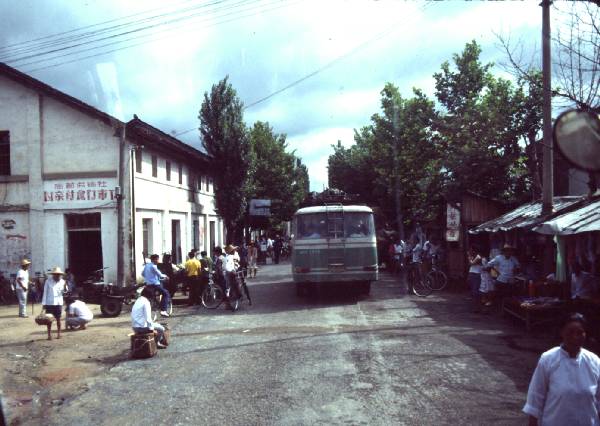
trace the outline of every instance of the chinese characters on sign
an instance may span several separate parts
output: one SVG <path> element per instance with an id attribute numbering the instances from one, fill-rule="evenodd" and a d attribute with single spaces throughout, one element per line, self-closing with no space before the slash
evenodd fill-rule
<path id="1" fill-rule="evenodd" d="M 116 197 L 115 190 L 116 182 L 114 178 L 85 178 L 81 179 L 44 181 L 43 201 L 47 209 L 53 207 L 60 208 L 99 207 L 115 201 Z"/>
<path id="2" fill-rule="evenodd" d="M 460 210 L 454 207 L 447 203 L 447 221 L 446 240 L 453 242 L 459 241 L 460 237 Z"/>

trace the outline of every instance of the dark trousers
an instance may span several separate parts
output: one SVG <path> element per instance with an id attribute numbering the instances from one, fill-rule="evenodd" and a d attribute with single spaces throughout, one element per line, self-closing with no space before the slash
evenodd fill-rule
<path id="1" fill-rule="evenodd" d="M 480 293 L 481 275 L 477 273 L 470 272 L 468 275 L 468 279 L 469 287 L 473 303 L 473 309 L 477 311 L 480 309 Z"/>
<path id="2" fill-rule="evenodd" d="M 281 249 L 274 249 L 274 263 L 277 264 L 279 263 L 281 253 Z"/>
<path id="3" fill-rule="evenodd" d="M 200 277 L 196 276 L 187 277 L 189 287 L 189 291 L 188 302 L 191 305 L 200 303 L 200 298 L 202 293 Z"/>

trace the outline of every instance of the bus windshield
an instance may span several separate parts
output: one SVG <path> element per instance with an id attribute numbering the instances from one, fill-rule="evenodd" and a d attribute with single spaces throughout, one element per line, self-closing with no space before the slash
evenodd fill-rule
<path id="1" fill-rule="evenodd" d="M 327 214 L 324 212 L 320 213 L 302 214 L 296 217 L 296 239 L 342 238 L 357 238 L 372 237 L 374 234 L 374 223 L 372 213 L 364 212 L 349 212 L 345 213 L 337 212 L 329 214 L 329 224 Z"/>

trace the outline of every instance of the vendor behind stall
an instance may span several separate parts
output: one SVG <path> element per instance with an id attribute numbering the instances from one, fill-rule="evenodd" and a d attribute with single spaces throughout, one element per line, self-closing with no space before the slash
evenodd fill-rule
<path id="1" fill-rule="evenodd" d="M 499 274 L 495 283 L 495 289 L 500 299 L 504 297 L 511 297 L 514 293 L 515 276 L 519 270 L 520 266 L 519 262 L 514 255 L 514 248 L 507 244 L 502 248 L 502 253 L 488 262 L 486 268 L 489 272 L 493 268 L 497 270 Z"/>
<path id="2" fill-rule="evenodd" d="M 597 291 L 595 280 L 591 274 L 583 270 L 581 264 L 577 262 L 573 264 L 573 270 L 571 276 L 571 299 L 589 299 L 593 297 Z"/>

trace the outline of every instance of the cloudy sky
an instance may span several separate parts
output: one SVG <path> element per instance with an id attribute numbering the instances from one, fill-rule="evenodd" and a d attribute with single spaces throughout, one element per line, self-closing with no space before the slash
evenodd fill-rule
<path id="1" fill-rule="evenodd" d="M 371 115 L 379 111 L 379 93 L 386 82 L 394 82 L 407 96 L 413 86 L 433 95 L 433 73 L 474 38 L 482 45 L 484 61 L 499 63 L 505 60 L 494 33 L 501 33 L 535 46 L 541 43 L 541 11 L 538 0 L 518 2 L 431 2 L 312 0 L 21 0 L 0 2 L 0 60 L 98 108 L 128 121 L 134 114 L 167 132 L 176 132 L 183 141 L 199 147 L 198 112 L 204 94 L 213 84 L 227 75 L 247 108 L 245 112 L 245 122 L 268 121 L 278 133 L 286 133 L 290 145 L 309 167 L 312 190 L 320 190 L 327 181 L 327 158 L 338 139 L 348 146 L 353 142 L 353 129 L 368 125 Z M 290 85 L 289 89 L 268 97 Z"/>

